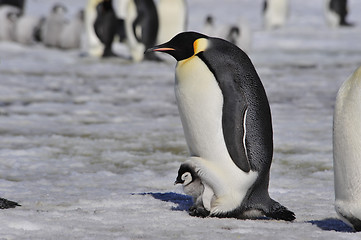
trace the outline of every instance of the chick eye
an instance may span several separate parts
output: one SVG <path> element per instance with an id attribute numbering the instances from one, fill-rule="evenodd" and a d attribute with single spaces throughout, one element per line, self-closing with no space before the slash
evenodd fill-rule
<path id="1" fill-rule="evenodd" d="M 189 178 L 190 174 L 187 172 L 188 173 L 184 173 L 182 176 L 183 181 L 184 180 L 188 178 Z"/>

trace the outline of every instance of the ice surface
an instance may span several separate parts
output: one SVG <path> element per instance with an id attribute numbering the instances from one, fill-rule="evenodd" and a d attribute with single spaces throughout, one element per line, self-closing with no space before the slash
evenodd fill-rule
<path id="1" fill-rule="evenodd" d="M 122 59 L 101 60 L 79 57 L 79 51 L 63 51 L 45 48 L 41 45 L 27 47 L 12 43 L 0 42 L 0 196 L 20 203 L 22 207 L 0 211 L 0 239 L 360 239 L 360 233 L 355 233 L 337 218 L 333 205 L 334 199 L 332 161 L 332 113 L 337 90 L 341 84 L 361 63 L 361 1 L 349 0 L 350 10 L 349 20 L 357 24 L 355 28 L 329 29 L 325 24 L 321 0 L 291 1 L 291 16 L 285 27 L 274 31 L 262 30 L 261 1 L 247 0 L 189 0 L 189 29 L 201 31 L 205 16 L 211 13 L 224 24 L 236 22 L 241 15 L 249 21 L 253 30 L 253 46 L 250 55 L 265 86 L 270 101 L 273 119 L 275 151 L 271 170 L 270 195 L 296 213 L 297 219 L 293 224 L 279 221 L 200 218 L 190 217 L 186 211 L 191 199 L 183 194 L 180 187 L 173 185 L 179 165 L 186 159 L 187 151 L 173 91 L 174 60 L 163 63 L 145 62 L 134 64 Z M 38 15 L 46 14 L 54 1 L 28 0 L 27 13 Z M 86 2 L 65 0 L 72 16 Z M 124 56 L 128 54 L 123 46 L 118 46 Z"/>

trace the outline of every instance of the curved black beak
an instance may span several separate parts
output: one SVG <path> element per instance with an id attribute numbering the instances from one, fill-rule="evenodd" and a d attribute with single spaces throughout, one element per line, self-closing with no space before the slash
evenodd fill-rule
<path id="1" fill-rule="evenodd" d="M 174 183 L 174 185 L 179 184 L 183 184 L 184 182 L 184 180 L 182 180 L 179 178 L 178 177 Z"/>
<path id="2" fill-rule="evenodd" d="M 166 47 L 165 44 L 163 44 L 149 48 L 144 52 L 145 54 L 151 52 L 164 52 L 175 51 L 175 49 L 174 48 Z"/>

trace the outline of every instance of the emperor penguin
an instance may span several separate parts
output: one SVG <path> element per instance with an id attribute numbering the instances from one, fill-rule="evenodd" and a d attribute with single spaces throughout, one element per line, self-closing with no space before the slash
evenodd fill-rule
<path id="1" fill-rule="evenodd" d="M 15 39 L 16 23 L 20 15 L 20 11 L 18 7 L 16 7 L 8 5 L 3 5 L 5 6 L 0 6 L 0 41 L 15 41 Z"/>
<path id="2" fill-rule="evenodd" d="M 194 165 L 202 184 L 211 187 L 215 197 L 211 200 L 210 216 L 218 217 L 255 218 L 265 216 L 270 218 L 291 221 L 295 219 L 295 214 L 271 198 L 268 193 L 269 175 L 273 152 L 273 137 L 270 107 L 263 85 L 251 61 L 245 53 L 236 46 L 222 39 L 214 38 L 195 32 L 184 32 L 177 35 L 168 42 L 146 50 L 154 52 L 163 52 L 171 55 L 178 61 L 175 70 L 175 94 L 184 132 L 190 155 L 189 161 Z"/>
<path id="3" fill-rule="evenodd" d="M 99 3 L 96 7 L 97 16 L 94 22 L 94 27 L 95 33 L 98 38 L 104 46 L 102 57 L 116 56 L 112 50 L 112 44 L 115 36 L 117 32 L 117 20 L 115 12 L 113 6 L 112 0 L 104 0 Z"/>
<path id="4" fill-rule="evenodd" d="M 159 0 L 157 5 L 157 9 L 159 24 L 157 39 L 157 44 L 163 43 L 170 40 L 175 35 L 186 30 L 187 22 L 187 5 L 186 0 Z"/>
<path id="5" fill-rule="evenodd" d="M 264 24 L 265 28 L 269 30 L 282 27 L 285 23 L 288 17 L 289 13 L 289 4 L 288 0 L 265 0 L 264 3 L 263 13 L 264 17 Z"/>
<path id="6" fill-rule="evenodd" d="M 82 48 L 84 48 L 87 55 L 99 57 L 103 54 L 104 50 L 104 46 L 100 40 L 97 36 L 95 32 L 94 25 L 94 23 L 97 17 L 97 12 L 96 7 L 103 1 L 101 0 L 88 0 L 85 10 L 84 16 L 85 24 L 85 35 Z"/>
<path id="7" fill-rule="evenodd" d="M 0 198 L 0 209 L 3 209 L 14 208 L 18 206 L 22 206 L 17 203 L 3 198 Z"/>
<path id="8" fill-rule="evenodd" d="M 144 55 L 144 51 L 148 48 L 155 45 L 156 43 L 158 31 L 158 17 L 156 8 L 155 4 L 153 0 L 129 0 L 127 6 L 127 13 L 125 21 L 125 26 L 128 46 L 133 62 L 140 62 L 145 58 L 151 60 L 160 60 L 151 52 Z"/>
<path id="9" fill-rule="evenodd" d="M 361 231 L 361 123 L 360 119 L 361 113 L 361 66 L 342 84 L 337 95 L 334 113 L 333 126 L 333 150 L 334 172 L 335 200 L 335 207 L 336 211 L 340 217 L 357 231 Z"/>
<path id="10" fill-rule="evenodd" d="M 241 18 L 240 18 L 238 22 L 238 24 L 230 25 L 228 33 L 225 39 L 234 44 L 244 51 L 244 52 L 249 53 L 251 49 L 252 36 L 252 32 L 247 21 L 245 19 Z"/>
<path id="11" fill-rule="evenodd" d="M 82 32 L 84 24 L 84 12 L 83 10 L 79 10 L 76 14 L 75 16 L 72 20 L 65 24 L 60 35 L 59 43 L 59 47 L 65 49 L 71 49 L 80 48 L 81 46 Z"/>
<path id="12" fill-rule="evenodd" d="M 18 8 L 20 12 L 19 12 L 22 16 L 23 12 L 25 3 L 25 0 L 0 0 L 0 6 L 7 6 L 5 5 L 10 6 L 16 7 Z"/>
<path id="13" fill-rule="evenodd" d="M 192 197 L 194 205 L 189 209 L 189 214 L 193 216 L 200 216 L 205 217 L 209 215 L 212 198 L 215 196 L 212 190 L 209 186 L 203 184 L 196 171 L 196 167 L 195 167 L 190 160 L 189 162 L 182 163 L 178 171 L 178 175 L 174 184 L 182 184 L 184 193 Z"/>
<path id="14" fill-rule="evenodd" d="M 37 16 L 23 15 L 17 20 L 15 30 L 15 37 L 16 41 L 22 44 L 29 45 L 31 45 L 39 41 L 39 35 L 40 35 L 38 31 L 42 28 L 41 27 L 44 22 L 44 18 L 42 18 Z"/>
<path id="15" fill-rule="evenodd" d="M 347 22 L 346 18 L 348 13 L 347 0 L 325 0 L 325 16 L 327 24 L 331 27 L 334 28 L 341 26 L 351 26 L 354 24 Z"/>
<path id="16" fill-rule="evenodd" d="M 66 18 L 65 15 L 67 11 L 66 7 L 64 5 L 60 4 L 55 4 L 52 9 L 49 15 L 47 16 L 43 26 L 42 33 L 42 40 L 45 45 L 45 46 L 52 47 L 58 47 L 59 45 L 60 39 L 60 35 L 64 27 L 66 22 Z"/>

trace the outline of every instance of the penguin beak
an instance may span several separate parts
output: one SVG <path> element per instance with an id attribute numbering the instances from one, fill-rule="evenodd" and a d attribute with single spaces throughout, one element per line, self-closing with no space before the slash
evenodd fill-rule
<path id="1" fill-rule="evenodd" d="M 184 182 L 184 180 L 175 179 L 177 180 L 174 182 L 174 185 L 179 184 L 183 184 Z"/>
<path id="2" fill-rule="evenodd" d="M 162 52 L 175 51 L 175 49 L 173 48 L 166 47 L 162 47 L 162 45 L 158 45 L 160 46 L 157 46 L 150 48 L 145 51 L 145 53 L 152 52 Z"/>

